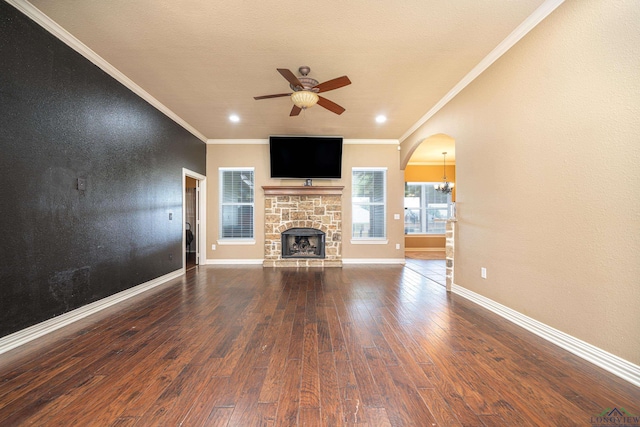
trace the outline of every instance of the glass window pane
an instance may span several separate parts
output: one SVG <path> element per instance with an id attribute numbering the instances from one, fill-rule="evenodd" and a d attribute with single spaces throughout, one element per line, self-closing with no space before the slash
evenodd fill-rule
<path id="1" fill-rule="evenodd" d="M 254 206 L 254 175 L 253 170 L 249 169 L 245 170 L 230 170 L 220 169 L 220 184 L 221 194 L 220 217 L 220 234 L 221 238 L 254 238 L 253 224 Z"/>
<path id="2" fill-rule="evenodd" d="M 385 207 L 381 205 L 372 205 L 369 210 L 370 218 L 370 228 L 368 237 L 377 238 L 385 238 Z"/>
<path id="3" fill-rule="evenodd" d="M 385 231 L 384 206 L 380 205 L 362 205 L 360 206 L 354 206 L 354 212 L 352 226 L 353 237 L 358 238 L 385 238 Z"/>
<path id="4" fill-rule="evenodd" d="M 445 222 L 435 220 L 445 220 L 448 218 L 451 204 L 450 195 L 444 194 L 435 190 L 433 182 L 426 182 L 422 183 L 405 183 L 405 234 L 445 234 Z"/>
<path id="5" fill-rule="evenodd" d="M 422 214 L 421 209 L 411 208 L 405 208 L 405 220 L 404 218 L 405 226 L 405 234 L 422 233 Z"/>
<path id="6" fill-rule="evenodd" d="M 386 238 L 386 199 L 385 188 L 386 170 L 353 170 L 352 175 L 352 236 L 355 238 Z"/>
<path id="7" fill-rule="evenodd" d="M 223 171 L 222 176 L 222 203 L 253 203 L 253 171 Z"/>
<path id="8" fill-rule="evenodd" d="M 232 206 L 222 206 L 222 238 L 253 238 L 253 206 L 247 205 L 236 205 Z"/>
<path id="9" fill-rule="evenodd" d="M 353 196 L 365 198 L 370 202 L 383 203 L 385 195 L 384 192 L 384 180 L 385 176 L 384 171 L 353 171 Z"/>

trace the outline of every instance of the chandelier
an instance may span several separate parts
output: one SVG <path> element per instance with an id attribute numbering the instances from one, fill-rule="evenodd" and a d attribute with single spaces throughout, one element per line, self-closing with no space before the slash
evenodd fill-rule
<path id="1" fill-rule="evenodd" d="M 294 104 L 298 107 L 304 109 L 314 106 L 318 102 L 319 96 L 314 92 L 307 90 L 302 90 L 291 93 L 291 98 Z"/>
<path id="2" fill-rule="evenodd" d="M 451 194 L 452 191 L 454 186 L 454 183 L 447 182 L 446 171 L 445 172 L 446 162 L 446 156 L 447 152 L 443 152 L 443 182 L 438 184 L 435 184 L 434 187 L 436 191 L 440 191 L 444 194 Z"/>

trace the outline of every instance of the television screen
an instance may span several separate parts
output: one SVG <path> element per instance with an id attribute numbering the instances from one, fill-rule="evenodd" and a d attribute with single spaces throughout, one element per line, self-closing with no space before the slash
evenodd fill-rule
<path id="1" fill-rule="evenodd" d="M 298 136 L 270 136 L 270 165 L 272 178 L 314 178 L 337 179 L 341 178 L 342 149 L 343 137 Z"/>

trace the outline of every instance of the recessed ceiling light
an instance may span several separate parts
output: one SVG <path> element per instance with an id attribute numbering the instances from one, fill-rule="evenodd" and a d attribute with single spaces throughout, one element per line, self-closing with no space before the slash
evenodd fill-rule
<path id="1" fill-rule="evenodd" d="M 386 122 L 387 118 L 386 116 L 382 115 L 378 115 L 375 119 L 377 123 L 382 123 Z"/>
<path id="2" fill-rule="evenodd" d="M 229 116 L 229 120 L 232 122 L 236 123 L 240 121 L 240 117 L 238 115 L 234 114 L 233 114 Z"/>

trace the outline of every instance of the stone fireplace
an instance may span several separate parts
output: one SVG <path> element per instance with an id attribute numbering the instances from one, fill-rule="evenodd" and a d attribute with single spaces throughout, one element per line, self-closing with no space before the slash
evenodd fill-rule
<path id="1" fill-rule="evenodd" d="M 263 266 L 268 267 L 342 267 L 342 186 L 279 186 L 265 187 L 265 249 Z"/>

